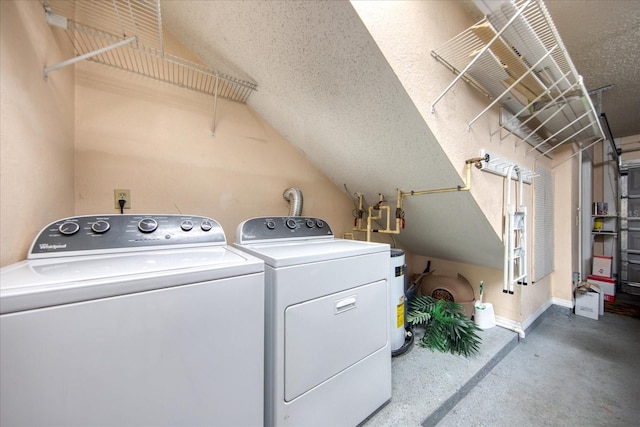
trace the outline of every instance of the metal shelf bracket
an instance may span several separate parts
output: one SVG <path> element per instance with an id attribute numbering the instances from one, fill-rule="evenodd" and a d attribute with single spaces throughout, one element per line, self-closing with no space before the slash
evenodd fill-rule
<path id="1" fill-rule="evenodd" d="M 131 44 L 133 42 L 137 41 L 137 35 L 105 47 L 77 56 L 68 60 L 63 61 L 57 64 L 44 68 L 43 74 L 43 78 L 46 82 L 48 78 L 48 74 L 52 71 L 62 68 L 93 57 L 107 52 L 114 49 Z"/>

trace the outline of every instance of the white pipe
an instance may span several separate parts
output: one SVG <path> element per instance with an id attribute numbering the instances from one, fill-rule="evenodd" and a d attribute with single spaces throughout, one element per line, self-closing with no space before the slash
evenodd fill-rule
<path id="1" fill-rule="evenodd" d="M 583 250 L 582 245 L 583 235 L 583 221 L 582 217 L 583 189 L 583 155 L 582 144 L 579 145 L 578 160 L 578 167 L 579 171 L 578 178 L 578 206 L 577 210 L 578 226 L 578 281 L 582 281 L 583 269 Z"/>
<path id="2" fill-rule="evenodd" d="M 520 339 L 525 339 L 525 331 L 523 328 L 523 324 L 514 321 L 509 319 L 504 318 L 500 316 L 496 316 L 495 320 L 497 326 L 517 333 Z"/>
<path id="3" fill-rule="evenodd" d="M 518 179 L 518 211 L 521 211 L 523 206 L 523 179 L 521 171 L 519 167 L 516 167 L 515 169 Z M 509 262 L 509 293 L 512 294 L 514 293 L 514 284 L 513 271 L 514 267 L 513 262 Z M 519 261 L 523 267 L 523 272 L 524 270 L 526 274 L 526 252 L 527 248 L 524 246 L 525 256 L 521 256 L 520 261 Z M 524 243 L 526 246 L 526 238 Z M 524 220 L 526 221 L 526 216 Z M 526 229 L 526 224 L 524 226 Z"/>
<path id="4" fill-rule="evenodd" d="M 505 228 L 503 242 L 504 240 L 504 261 L 503 265 L 504 269 L 503 274 L 503 292 L 508 293 L 509 273 L 509 253 L 511 249 L 511 237 L 510 228 L 511 230 L 509 210 L 511 199 L 511 176 L 515 165 L 511 164 L 507 169 L 506 175 L 505 208 L 504 207 Z"/>

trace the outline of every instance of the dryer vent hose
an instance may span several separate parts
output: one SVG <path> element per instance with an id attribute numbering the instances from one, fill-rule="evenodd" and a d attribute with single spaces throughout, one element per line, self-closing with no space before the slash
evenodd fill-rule
<path id="1" fill-rule="evenodd" d="M 289 203 L 289 216 L 301 216 L 303 205 L 303 198 L 301 190 L 294 187 L 292 187 L 285 190 L 283 194 L 283 198 Z"/>

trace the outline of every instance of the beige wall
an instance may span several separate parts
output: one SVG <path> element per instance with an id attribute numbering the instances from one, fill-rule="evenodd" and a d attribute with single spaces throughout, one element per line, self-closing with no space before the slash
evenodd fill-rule
<path id="1" fill-rule="evenodd" d="M 74 102 L 73 67 L 51 73 L 47 82 L 43 81 L 43 68 L 69 58 L 73 55 L 63 34 L 54 33 L 46 23 L 44 11 L 41 3 L 36 1 L 0 1 L 0 98 L 1 102 L 0 121 L 0 236 L 0 265 L 5 265 L 25 258 L 32 240 L 40 229 L 49 222 L 74 214 L 74 154 L 73 150 Z"/>
<path id="2" fill-rule="evenodd" d="M 113 190 L 117 188 L 131 189 L 132 213 L 185 213 L 209 216 L 221 222 L 229 242 L 233 241 L 237 225 L 243 220 L 255 216 L 288 214 L 289 206 L 282 196 L 284 189 L 292 186 L 302 189 L 304 202 L 303 215 L 323 217 L 339 236 L 350 229 L 353 204 L 347 195 L 318 171 L 303 155 L 246 105 L 224 100 L 218 100 L 215 137 L 211 135 L 213 116 L 213 97 L 91 63 L 82 63 L 77 66 L 76 155 L 77 214 L 114 213 Z"/>
<path id="3" fill-rule="evenodd" d="M 338 236 L 351 230 L 353 204 L 347 194 L 316 169 L 303 154 L 246 105 L 219 99 L 215 136 L 211 136 L 214 98 L 86 61 L 53 72 L 46 83 L 42 78 L 43 65 L 51 65 L 74 56 L 63 33 L 47 25 L 41 3 L 34 1 L 2 1 L 2 8 L 2 140 L 2 213 L 2 266 L 24 259 L 34 237 L 43 226 L 59 218 L 82 214 L 115 213 L 113 189 L 130 188 L 133 208 L 126 213 L 184 213 L 210 216 L 222 223 L 229 242 L 233 242 L 237 225 L 249 217 L 265 215 L 287 215 L 289 207 L 281 195 L 286 188 L 293 186 L 302 189 L 304 201 L 303 214 L 325 218 Z M 180 47 L 169 35 L 168 44 L 175 53 Z"/>
<path id="4" fill-rule="evenodd" d="M 640 159 L 640 134 L 631 136 L 620 138 L 620 146 L 623 150 L 622 161 L 629 161 L 636 160 Z M 625 154 L 624 151 L 628 151 Z"/>
<path id="5" fill-rule="evenodd" d="M 579 156 L 575 156 L 572 160 L 567 161 L 553 169 L 554 189 L 555 199 L 559 202 L 554 204 L 554 272 L 552 276 L 552 297 L 566 301 L 572 301 L 572 288 L 573 272 L 579 271 L 578 242 L 579 225 L 577 221 L 578 213 L 578 174 L 580 173 Z M 562 159 L 574 154 L 573 147 L 567 145 L 559 149 L 557 158 Z M 587 223 L 587 227 L 592 226 Z"/>
<path id="6" fill-rule="evenodd" d="M 50 58 L 65 42 L 63 35 L 48 28 L 38 2 L 2 2 L 2 237 L 3 259 L 3 265 L 23 258 L 33 236 L 46 222 L 72 214 L 115 213 L 112 194 L 115 188 L 130 188 L 134 213 L 187 213 L 211 216 L 221 222 L 231 242 L 238 222 L 256 215 L 286 215 L 288 208 L 281 191 L 290 186 L 300 187 L 305 197 L 303 214 L 324 217 L 338 235 L 351 230 L 353 203 L 343 190 L 329 181 L 296 149 L 246 105 L 220 100 L 216 123 L 216 135 L 212 137 L 213 98 L 88 62 L 76 66 L 74 106 L 74 67 L 54 72 L 48 84 L 40 78 L 42 64 L 56 62 L 72 55 L 68 52 L 58 53 L 61 58 Z M 486 105 L 486 100 L 462 82 L 442 102 L 433 116 L 429 104 L 454 76 L 427 53 L 472 23 L 459 2 L 376 2 L 377 7 L 364 13 L 362 18 L 454 164 L 478 155 L 483 148 L 533 170 L 535 155 L 527 155 L 528 146 L 510 137 L 501 142 L 488 136 L 497 123 L 496 111 L 488 113 L 467 133 L 465 123 Z M 494 303 L 497 315 L 519 322 L 525 321 L 553 297 L 564 298 L 568 295 L 565 268 L 529 287 L 516 287 L 516 295 L 502 294 L 502 271 L 435 259 L 432 267 L 440 274 L 465 274 L 477 292 L 480 279 L 485 281 L 485 300 Z M 491 174 L 474 173 L 472 192 L 499 236 L 503 234 L 504 179 Z M 571 232 L 556 253 L 555 266 L 572 266 L 574 247 L 563 244 L 573 239 Z M 573 209 L 562 187 L 556 196 L 556 209 L 562 219 L 555 230 L 567 224 L 566 213 Z M 407 256 L 413 273 L 421 272 L 429 254 Z M 575 181 L 575 166 L 570 161 L 560 172 L 564 181 Z M 8 102 L 25 103 L 21 118 L 4 106 Z M 525 202 L 533 212 L 532 186 L 525 186 Z M 43 173 L 27 173 L 25 166 L 35 164 Z M 539 159 L 540 164 L 550 168 L 549 159 Z M 21 84 L 11 81 L 29 78 Z"/>
<path id="7" fill-rule="evenodd" d="M 467 84 L 460 82 L 437 104 L 435 113 L 431 113 L 431 104 L 456 76 L 431 57 L 430 53 L 474 23 L 463 3 L 458 1 L 416 2 L 374 1 L 369 2 L 354 2 L 353 5 L 441 145 L 454 165 L 462 165 L 466 159 L 477 156 L 484 150 L 511 162 L 532 170 L 538 165 L 551 168 L 551 160 L 544 157 L 536 160 L 538 152 L 527 153 L 531 146 L 506 133 L 491 135 L 499 126 L 498 109 L 487 112 L 467 131 L 467 124 L 487 106 L 487 100 Z M 480 279 L 485 281 L 486 300 L 493 303 L 497 314 L 519 323 L 524 322 L 552 299 L 551 275 L 532 285 L 515 287 L 515 295 L 502 294 L 503 273 L 499 270 L 437 260 L 441 270 L 445 270 L 454 276 L 460 271 L 473 284 L 477 295 Z M 504 232 L 503 212 L 505 203 L 504 178 L 488 173 L 474 173 L 471 193 L 498 235 L 502 237 Z M 523 200 L 529 211 L 528 235 L 533 237 L 533 186 L 524 185 Z M 571 251 L 557 251 L 556 265 L 572 265 Z M 417 262 L 412 272 L 421 272 L 425 262 Z M 529 254 L 533 254 L 533 238 L 528 238 Z M 557 204 L 564 205 L 569 200 L 556 197 Z M 430 254 L 417 254 L 427 258 Z"/>

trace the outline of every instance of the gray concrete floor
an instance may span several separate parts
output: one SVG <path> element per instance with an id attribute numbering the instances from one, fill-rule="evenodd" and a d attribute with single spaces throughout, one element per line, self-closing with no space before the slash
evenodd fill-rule
<path id="1" fill-rule="evenodd" d="M 391 401 L 363 424 L 367 427 L 378 426 L 530 426 L 640 426 L 640 320 L 606 313 L 596 321 L 571 314 L 565 309 L 551 307 L 527 333 L 525 339 L 518 341 L 516 333 L 498 327 L 480 332 L 483 341 L 479 355 L 471 359 L 438 353 L 415 346 L 409 353 L 393 359 L 393 393 Z"/>

